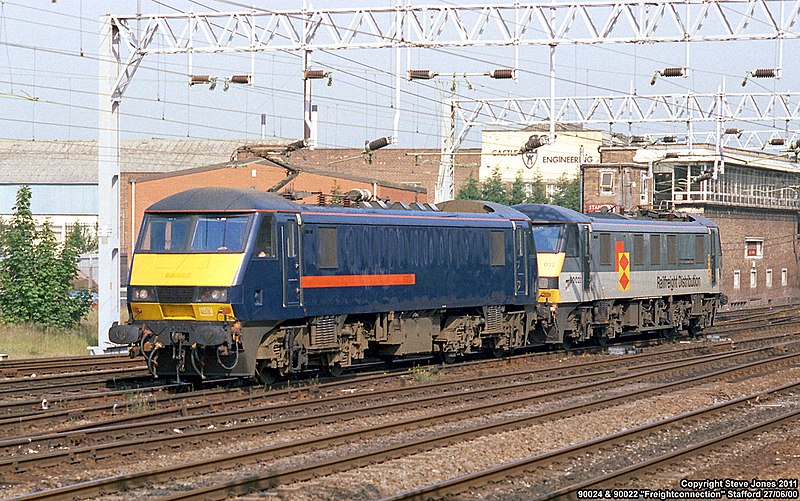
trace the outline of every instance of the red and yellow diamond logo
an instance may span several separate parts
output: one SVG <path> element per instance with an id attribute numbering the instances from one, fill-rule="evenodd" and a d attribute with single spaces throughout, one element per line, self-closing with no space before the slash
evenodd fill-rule
<path id="1" fill-rule="evenodd" d="M 630 282 L 630 262 L 629 253 L 624 250 L 624 241 L 615 241 L 616 259 L 616 268 L 619 277 L 618 281 L 619 285 L 619 289 L 624 291 L 629 290 Z"/>

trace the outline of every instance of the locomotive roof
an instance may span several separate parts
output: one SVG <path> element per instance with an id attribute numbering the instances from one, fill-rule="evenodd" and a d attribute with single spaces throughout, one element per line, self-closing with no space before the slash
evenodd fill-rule
<path id="1" fill-rule="evenodd" d="M 239 211 L 244 212 L 264 210 L 299 212 L 299 206 L 294 203 L 275 193 L 261 191 L 253 189 L 242 189 L 219 187 L 204 187 L 183 191 L 167 197 L 155 203 L 146 209 L 146 212 L 200 212 Z"/>
<path id="2" fill-rule="evenodd" d="M 468 201 L 468 204 L 443 205 L 446 211 L 423 210 L 404 210 L 352 207 L 299 205 L 275 193 L 248 189 L 217 187 L 202 187 L 188 190 L 171 195 L 146 208 L 146 212 L 239 212 L 272 211 L 325 214 L 345 214 L 430 217 L 450 217 L 457 215 L 464 217 L 464 213 L 470 213 L 470 217 L 488 220 L 497 219 L 528 219 L 525 215 L 513 208 L 490 202 Z"/>
<path id="3" fill-rule="evenodd" d="M 512 207 L 527 215 L 533 222 L 553 222 L 576 223 L 589 223 L 593 220 L 583 214 L 573 210 L 555 205 L 539 204 L 519 204 Z"/>
<path id="4" fill-rule="evenodd" d="M 524 213 L 535 223 L 590 223 L 595 229 L 613 229 L 617 226 L 631 226 L 635 225 L 656 228 L 662 228 L 666 226 L 674 228 L 682 227 L 686 228 L 707 227 L 717 227 L 716 223 L 704 217 L 693 214 L 688 214 L 689 220 L 664 220 L 644 218 L 634 218 L 618 214 L 608 213 L 598 213 L 590 215 L 586 215 L 570 209 L 552 205 L 540 204 L 521 204 L 512 206 Z"/>

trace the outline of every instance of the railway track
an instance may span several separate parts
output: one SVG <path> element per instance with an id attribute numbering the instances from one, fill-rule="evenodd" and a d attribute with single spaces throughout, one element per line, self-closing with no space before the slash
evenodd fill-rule
<path id="1" fill-rule="evenodd" d="M 32 359 L 6 360 L 0 362 L 0 378 L 12 378 L 63 374 L 68 373 L 92 372 L 118 368 L 130 367 L 145 368 L 142 359 L 132 359 L 125 355 L 101 355 L 99 356 L 90 356 Z"/>
<path id="2" fill-rule="evenodd" d="M 527 404 L 535 400 L 564 401 L 568 395 L 596 391 L 600 388 L 620 388 L 625 383 L 671 377 L 679 379 L 664 383 L 654 383 L 648 388 L 632 391 L 593 401 L 564 406 L 555 410 L 444 434 L 346 458 L 339 458 L 312 464 L 304 468 L 279 471 L 272 469 L 270 474 L 209 488 L 176 495 L 175 500 L 185 497 L 211 499 L 227 496 L 229 492 L 240 493 L 327 474 L 458 442 L 489 433 L 494 433 L 591 410 L 616 405 L 635 398 L 672 391 L 676 388 L 724 377 L 755 371 L 762 371 L 795 361 L 799 355 L 796 351 L 788 354 L 766 355 L 769 351 L 789 349 L 800 350 L 800 342 L 789 342 L 777 347 L 754 349 L 751 354 L 758 352 L 767 358 L 721 369 L 711 369 L 725 360 L 732 362 L 738 358 L 748 359 L 748 353 L 741 352 L 718 355 L 703 362 L 691 361 L 663 364 L 658 368 L 625 374 L 620 376 L 546 392 L 537 395 L 511 398 L 504 401 L 392 422 L 367 428 L 347 431 L 332 435 L 277 445 L 158 470 L 85 482 L 81 484 L 32 494 L 19 499 L 56 499 L 68 497 L 90 497 L 122 489 L 132 488 L 151 483 L 214 472 L 224 468 L 282 456 L 293 456 L 311 450 L 321 450 L 371 436 L 383 436 L 404 430 L 430 427 L 445 420 L 457 420 L 476 415 L 493 415 L 502 410 Z M 679 378 L 675 373 L 696 372 L 705 368 L 705 374 Z"/>
<path id="3" fill-rule="evenodd" d="M 383 498 L 382 501 L 399 501 L 422 500 L 454 496 L 517 476 L 535 476 L 536 472 L 546 470 L 550 472 L 568 468 L 568 463 L 576 457 L 603 454 L 601 452 L 630 443 L 642 441 L 645 436 L 653 436 L 683 429 L 691 422 L 714 419 L 714 415 L 720 415 L 748 405 L 753 401 L 767 400 L 783 393 L 800 388 L 800 381 L 741 397 L 621 432 L 597 438 L 590 441 L 494 467 L 481 470 L 456 478 L 422 487 L 396 495 Z M 528 499 L 542 500 L 557 499 L 576 499 L 578 491 L 597 492 L 602 499 L 604 490 L 611 490 L 621 494 L 613 497 L 638 497 L 638 489 L 630 489 L 624 482 L 636 477 L 641 478 L 649 471 L 667 466 L 684 458 L 717 448 L 763 431 L 800 418 L 800 408 L 790 411 L 768 416 L 762 420 L 699 443 L 693 443 L 672 451 L 629 466 L 616 469 L 586 480 L 568 482 L 565 486 L 538 496 L 532 495 Z M 629 492 L 627 496 L 620 493 Z"/>
<path id="4" fill-rule="evenodd" d="M 496 392 L 501 381 L 533 381 L 537 384 L 559 384 L 553 378 L 580 375 L 599 377 L 603 370 L 619 370 L 655 359 L 664 364 L 694 356 L 696 361 L 710 352 L 729 351 L 734 348 L 727 344 L 688 344 L 657 352 L 580 361 L 572 360 L 566 367 L 562 364 L 550 368 L 530 369 L 525 362 L 531 358 L 520 357 L 516 360 L 481 361 L 457 366 L 444 366 L 439 373 L 429 373 L 430 378 L 445 378 L 449 369 L 459 373 L 474 373 L 469 377 L 423 383 L 414 380 L 414 374 L 407 371 L 366 375 L 299 388 L 285 388 L 273 391 L 249 388 L 230 390 L 225 389 L 158 397 L 158 408 L 124 394 L 125 398 L 117 401 L 111 399 L 97 406 L 62 411 L 44 412 L 0 420 L 0 428 L 16 432 L 17 441 L 31 448 L 43 437 L 77 444 L 79 435 L 81 443 L 101 443 L 121 437 L 144 436 L 158 429 L 182 429 L 214 425 L 226 420 L 247 420 L 257 416 L 265 418 L 274 413 L 289 413 L 293 416 L 326 413 L 337 408 L 357 408 L 368 405 L 377 400 L 401 397 L 421 393 L 428 397 L 439 394 L 447 388 L 454 392 L 468 388 L 484 387 Z M 55 432 L 46 434 L 24 433 L 34 427 L 41 427 L 47 423 L 63 423 L 66 419 L 75 422 L 78 416 L 84 421 L 93 417 L 103 420 L 58 427 Z M 738 350 L 769 345 L 776 341 L 773 337 L 745 341 L 736 346 Z M 381 389 L 399 377 L 412 380 L 406 387 Z M 488 366 L 502 365 L 506 370 L 498 375 L 485 374 Z M 141 403 L 134 413 L 122 412 Z M 105 429 L 115 430 L 110 435 L 100 434 Z M 16 443 L 5 439 L 0 445 Z M 794 336 L 787 335 L 783 340 L 792 340 Z M 517 370 L 508 370 L 515 366 L 522 367 Z"/>

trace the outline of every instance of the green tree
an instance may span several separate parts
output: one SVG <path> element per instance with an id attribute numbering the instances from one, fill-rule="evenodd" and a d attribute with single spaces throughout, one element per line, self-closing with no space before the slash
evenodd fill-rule
<path id="1" fill-rule="evenodd" d="M 77 276 L 78 251 L 68 237 L 63 247 L 58 245 L 48 222 L 41 231 L 37 231 L 30 207 L 31 195 L 30 187 L 24 186 L 18 191 L 12 220 L 4 237 L 0 243 L 3 259 L 0 263 L 0 320 L 6 323 L 32 322 L 44 326 L 72 327 L 88 312 L 90 305 L 89 293 L 70 294 L 72 280 Z"/>
<path id="2" fill-rule="evenodd" d="M 581 211 L 580 204 L 580 188 L 578 176 L 569 176 L 563 174 L 557 181 L 552 203 L 563 207 L 572 209 L 577 211 Z"/>
<path id="3" fill-rule="evenodd" d="M 29 187 L 23 186 L 17 193 L 13 217 L 7 228 L 3 239 L 0 243 L 3 259 L 0 263 L 0 319 L 7 323 L 18 323 L 27 321 L 31 319 L 31 305 L 36 303 L 37 288 L 35 262 L 35 250 L 36 228 L 30 208 L 31 191 Z"/>
<path id="4" fill-rule="evenodd" d="M 529 186 L 530 188 L 530 192 L 525 201 L 527 203 L 538 203 L 543 204 L 548 203 L 548 198 L 546 194 L 546 187 L 542 177 L 541 172 L 537 170 L 532 181 Z"/>
<path id="5" fill-rule="evenodd" d="M 98 226 L 95 224 L 93 231 L 76 221 L 73 225 L 66 238 L 72 247 L 76 250 L 78 254 L 90 253 L 94 253 L 98 252 L 98 241 L 97 237 L 98 231 Z"/>
<path id="6" fill-rule="evenodd" d="M 456 198 L 464 200 L 477 200 L 481 198 L 481 193 L 478 181 L 470 175 L 458 191 Z"/>
<path id="7" fill-rule="evenodd" d="M 504 204 L 508 204 L 509 199 L 506 187 L 497 168 L 495 168 L 490 177 L 483 184 L 481 192 L 481 199 Z"/>
<path id="8" fill-rule="evenodd" d="M 521 204 L 526 202 L 527 199 L 525 182 L 523 181 L 522 174 L 518 173 L 513 183 L 512 183 L 510 191 L 508 195 L 508 201 L 509 205 Z"/>

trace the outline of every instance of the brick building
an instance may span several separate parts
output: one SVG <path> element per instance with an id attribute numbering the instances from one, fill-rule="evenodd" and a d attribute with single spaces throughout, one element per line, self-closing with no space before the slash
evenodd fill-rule
<path id="1" fill-rule="evenodd" d="M 367 176 L 402 185 L 422 187 L 427 191 L 432 202 L 438 177 L 440 161 L 440 148 L 422 149 L 394 148 L 390 147 L 373 152 L 371 158 L 359 149 L 330 148 L 310 150 L 305 149 L 293 152 L 290 157 L 292 164 L 308 166 L 334 174 L 343 174 L 359 176 Z M 481 159 L 481 149 L 464 148 L 458 151 L 455 157 L 454 182 L 457 190 L 468 177 L 479 179 Z"/>
<path id="2" fill-rule="evenodd" d="M 714 145 L 665 145 L 644 149 L 633 147 L 610 147 L 601 149 L 601 163 L 582 166 L 581 175 L 584 211 L 606 210 L 623 213 L 632 213 L 638 209 L 669 210 L 699 213 L 715 221 L 720 227 L 723 256 L 723 291 L 729 298 L 731 307 L 771 305 L 800 300 L 800 167 L 787 156 L 727 148 L 720 157 Z"/>

